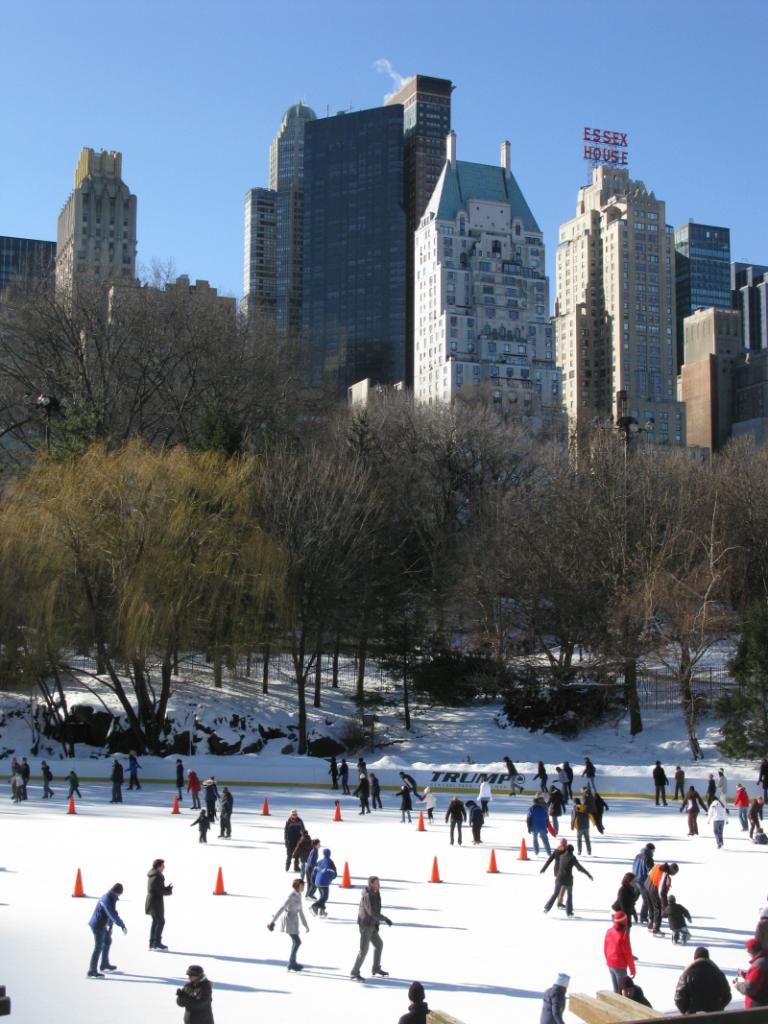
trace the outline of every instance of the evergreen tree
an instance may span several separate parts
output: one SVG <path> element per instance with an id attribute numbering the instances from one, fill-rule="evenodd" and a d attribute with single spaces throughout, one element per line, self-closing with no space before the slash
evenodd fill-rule
<path id="1" fill-rule="evenodd" d="M 765 755 L 768 732 L 768 605 L 764 602 L 757 606 L 746 621 L 735 656 L 729 663 L 729 669 L 739 688 L 719 700 L 716 706 L 717 711 L 724 719 L 721 729 L 723 738 L 717 747 L 724 755 L 732 757 L 761 757 Z"/>

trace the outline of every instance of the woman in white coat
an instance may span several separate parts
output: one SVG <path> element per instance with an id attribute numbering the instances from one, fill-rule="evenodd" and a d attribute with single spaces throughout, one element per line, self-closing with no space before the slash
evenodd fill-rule
<path id="1" fill-rule="evenodd" d="M 310 932 L 304 913 L 302 905 L 302 895 L 304 888 L 304 882 L 300 879 L 295 879 L 292 883 L 292 891 L 283 905 L 277 910 L 268 926 L 270 931 L 274 930 L 275 922 L 280 915 L 284 915 L 281 924 L 281 929 L 289 935 L 292 941 L 291 951 L 287 967 L 288 971 L 301 971 L 304 966 L 296 962 L 296 955 L 301 943 L 299 932 L 299 921 L 303 924 L 305 931 Z"/>
<path id="2" fill-rule="evenodd" d="M 485 775 L 481 775 L 480 780 L 480 784 L 478 794 L 478 798 L 484 817 L 487 817 L 489 813 L 488 806 L 492 798 L 491 786 Z"/>
<path id="3" fill-rule="evenodd" d="M 430 787 L 426 786 L 423 792 L 423 797 L 420 802 L 424 804 L 427 811 L 427 816 L 429 821 L 434 821 L 433 813 L 437 803 L 437 798 L 432 792 Z"/>
<path id="4" fill-rule="evenodd" d="M 723 847 L 723 832 L 729 811 L 718 797 L 714 797 L 707 812 L 708 820 L 712 827 L 718 850 Z"/>

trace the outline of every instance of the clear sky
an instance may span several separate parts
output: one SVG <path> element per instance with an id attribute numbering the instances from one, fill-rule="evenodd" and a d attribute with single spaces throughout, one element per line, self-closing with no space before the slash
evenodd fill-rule
<path id="1" fill-rule="evenodd" d="M 122 150 L 124 180 L 138 197 L 139 264 L 147 268 L 157 260 L 239 297 L 242 278 L 243 195 L 247 188 L 267 185 L 268 147 L 286 108 L 301 98 L 319 114 L 378 106 L 393 84 L 375 65 L 386 59 L 400 75 L 430 74 L 454 81 L 453 116 L 459 159 L 498 164 L 500 140 L 511 140 L 513 170 L 545 234 L 550 274 L 559 223 L 574 215 L 576 190 L 586 177 L 581 138 L 583 125 L 627 131 L 630 143 L 630 171 L 667 203 L 667 221 L 676 225 L 690 219 L 731 227 L 733 258 L 768 263 L 768 137 L 765 108 L 768 0 L 259 0 L 0 0 L 0 93 L 3 97 L 0 157 L 0 234 L 56 239 L 56 219 L 69 194 L 80 147 Z"/>

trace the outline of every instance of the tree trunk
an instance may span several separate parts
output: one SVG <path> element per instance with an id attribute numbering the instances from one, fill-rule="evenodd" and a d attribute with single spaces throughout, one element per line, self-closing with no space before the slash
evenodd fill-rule
<path id="1" fill-rule="evenodd" d="M 364 699 L 365 689 L 364 685 L 368 642 L 367 628 L 361 635 L 358 642 L 357 655 L 356 700 L 361 703 Z"/>
<path id="2" fill-rule="evenodd" d="M 245 671 L 246 678 L 250 678 L 252 663 L 252 653 L 249 646 L 246 656 L 246 673 Z"/>
<path id="3" fill-rule="evenodd" d="M 332 672 L 332 688 L 337 689 L 339 686 L 339 664 L 340 642 L 340 635 L 338 632 L 335 637 L 333 653 Z"/>
<path id="4" fill-rule="evenodd" d="M 306 647 L 304 627 L 302 626 L 297 637 L 294 630 L 292 642 L 292 657 L 297 688 L 298 718 L 298 742 L 299 746 L 298 753 L 302 755 L 307 753 L 307 740 L 306 729 L 307 725 L 306 710 L 306 676 L 308 668 L 305 664 L 305 655 Z"/>
<path id="5" fill-rule="evenodd" d="M 315 666 L 314 693 L 313 706 L 317 708 L 321 707 L 321 688 L 322 666 L 322 638 L 319 634 L 315 657 Z"/>
<path id="6" fill-rule="evenodd" d="M 213 656 L 213 662 L 214 684 L 215 688 L 221 689 L 222 687 L 223 660 L 220 652 L 216 652 Z"/>
<path id="7" fill-rule="evenodd" d="M 269 674 L 270 652 L 270 645 L 268 642 L 264 647 L 262 677 L 262 693 L 266 695 L 269 691 Z"/>
<path id="8" fill-rule="evenodd" d="M 679 670 L 679 680 L 681 705 L 692 755 L 695 761 L 701 759 L 702 755 L 696 732 L 696 711 L 692 683 L 692 673 L 693 669 L 687 647 L 683 644 L 681 651 Z"/>
<path id="9" fill-rule="evenodd" d="M 624 664 L 624 692 L 626 705 L 630 716 L 630 734 L 634 736 L 639 734 L 643 729 L 637 685 L 637 662 L 635 658 L 628 658 Z"/>
<path id="10" fill-rule="evenodd" d="M 174 648 L 173 655 L 173 669 L 172 669 L 174 677 L 179 677 L 179 651 L 178 646 Z"/>
<path id="11" fill-rule="evenodd" d="M 405 729 L 410 731 L 411 723 L 409 701 L 408 676 L 407 668 L 405 668 L 403 672 L 403 696 L 404 718 Z"/>

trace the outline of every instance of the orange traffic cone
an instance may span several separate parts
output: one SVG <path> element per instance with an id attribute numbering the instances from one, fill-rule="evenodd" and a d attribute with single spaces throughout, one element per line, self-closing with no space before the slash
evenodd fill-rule
<path id="1" fill-rule="evenodd" d="M 422 832 L 426 831 L 424 820 L 423 813 L 424 812 L 420 811 L 418 821 L 417 831 Z"/>
<path id="2" fill-rule="evenodd" d="M 68 809 L 67 813 L 71 815 L 76 814 L 74 796 L 70 796 L 69 801 Z"/>
<path id="3" fill-rule="evenodd" d="M 263 802 L 262 813 L 261 811 L 262 816 L 270 816 L 269 806 L 267 797 L 265 797 Z"/>
<path id="4" fill-rule="evenodd" d="M 521 842 L 520 850 L 518 860 L 525 861 L 530 859 L 528 856 L 525 838 L 523 838 Z"/>
<path id="5" fill-rule="evenodd" d="M 171 814 L 180 814 L 179 799 L 178 795 L 175 795 L 174 797 L 172 809 Z"/>
<path id="6" fill-rule="evenodd" d="M 223 878 L 222 868 L 219 866 L 218 873 L 215 888 L 212 895 L 227 895 L 226 891 L 224 887 Z"/>
<path id="7" fill-rule="evenodd" d="M 432 883 L 441 883 L 441 880 L 439 872 L 437 857 L 435 856 L 433 860 L 433 865 L 432 870 L 431 877 L 429 881 Z"/>
<path id="8" fill-rule="evenodd" d="M 340 802 L 336 800 L 335 805 L 335 810 L 334 815 L 332 820 L 335 822 L 339 822 L 342 821 Z"/>
<path id="9" fill-rule="evenodd" d="M 82 880 L 81 870 L 78 868 L 73 892 L 71 897 L 84 897 L 85 895 Z"/>
<path id="10" fill-rule="evenodd" d="M 495 852 L 492 848 L 490 858 L 489 866 L 486 873 L 499 873 L 496 860 Z"/>
<path id="11" fill-rule="evenodd" d="M 340 888 L 351 888 L 352 886 L 350 873 L 348 864 L 349 863 L 345 862 L 343 873 L 342 881 L 340 884 Z"/>

